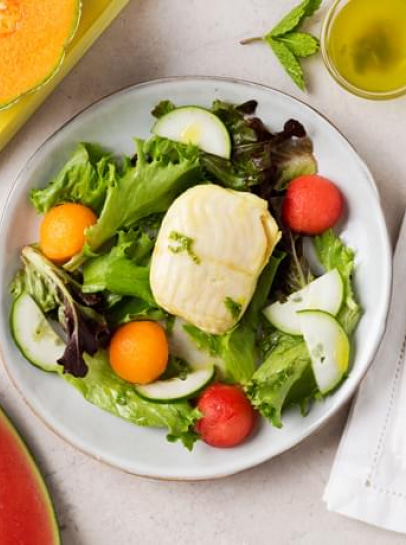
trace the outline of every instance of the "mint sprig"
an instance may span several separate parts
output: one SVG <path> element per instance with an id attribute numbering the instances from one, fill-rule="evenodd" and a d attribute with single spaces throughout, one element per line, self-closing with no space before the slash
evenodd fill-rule
<path id="1" fill-rule="evenodd" d="M 309 33 L 303 32 L 298 32 L 305 19 L 313 15 L 320 7 L 322 0 L 304 0 L 292 10 L 269 32 L 261 37 L 256 37 L 241 41 L 243 45 L 259 41 L 263 41 L 269 45 L 280 62 L 288 74 L 298 87 L 304 91 L 306 88 L 303 70 L 300 62 L 300 58 L 308 57 L 318 52 L 320 45 L 319 39 Z"/>
<path id="2" fill-rule="evenodd" d="M 305 0 L 300 4 L 294 8 L 268 33 L 274 37 L 279 37 L 284 35 L 299 28 L 306 18 L 312 16 L 319 8 L 323 0 Z"/>

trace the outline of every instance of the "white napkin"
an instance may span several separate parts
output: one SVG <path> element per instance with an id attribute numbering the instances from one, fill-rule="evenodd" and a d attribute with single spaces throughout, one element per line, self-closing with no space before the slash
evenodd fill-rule
<path id="1" fill-rule="evenodd" d="M 406 216 L 402 225 L 394 259 L 394 274 L 392 300 L 385 334 L 373 364 L 362 384 L 352 407 L 323 498 L 329 510 L 391 530 L 406 533 Z"/>

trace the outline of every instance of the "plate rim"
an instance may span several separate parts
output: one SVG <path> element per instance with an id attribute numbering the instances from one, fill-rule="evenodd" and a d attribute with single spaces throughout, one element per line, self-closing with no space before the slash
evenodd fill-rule
<path id="1" fill-rule="evenodd" d="M 7 363 L 2 344 L 0 339 L 0 359 L 8 377 L 26 405 L 31 411 L 51 432 L 78 451 L 101 463 L 130 475 L 157 481 L 182 482 L 213 481 L 239 474 L 259 466 L 297 447 L 316 432 L 321 430 L 350 400 L 356 392 L 374 360 L 380 345 L 387 324 L 392 288 L 393 265 L 392 260 L 393 251 L 384 213 L 380 194 L 374 177 L 363 159 L 353 144 L 333 122 L 316 108 L 297 97 L 268 85 L 240 78 L 203 75 L 186 75 L 157 78 L 134 84 L 127 85 L 117 90 L 107 94 L 86 106 L 69 118 L 46 138 L 34 151 L 23 165 L 9 188 L 0 217 L 0 232 L 4 227 L 9 203 L 12 201 L 13 195 L 24 175 L 25 170 L 29 169 L 47 145 L 51 141 L 70 124 L 85 113 L 118 96 L 124 95 L 140 88 L 174 82 L 205 81 L 242 85 L 255 88 L 278 95 L 298 103 L 323 120 L 341 136 L 355 155 L 360 166 L 364 171 L 381 211 L 380 221 L 382 229 L 382 234 L 386 244 L 386 252 L 383 260 L 386 266 L 388 282 L 385 287 L 384 302 L 384 312 L 379 323 L 378 332 L 372 344 L 371 356 L 357 382 L 348 390 L 338 406 L 332 409 L 331 414 L 324 415 L 312 427 L 292 441 L 289 447 L 270 455 L 264 455 L 258 460 L 243 468 L 213 475 L 209 477 L 196 475 L 178 477 L 172 476 L 159 476 L 146 473 L 137 473 L 92 452 L 66 436 L 43 417 L 27 398 L 13 376 Z"/>

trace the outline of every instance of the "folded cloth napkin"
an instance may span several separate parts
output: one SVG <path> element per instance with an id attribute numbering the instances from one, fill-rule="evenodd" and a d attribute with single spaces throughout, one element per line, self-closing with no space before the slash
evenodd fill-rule
<path id="1" fill-rule="evenodd" d="M 395 253 L 392 300 L 385 334 L 373 364 L 362 384 L 353 404 L 324 495 L 324 500 L 329 510 L 391 530 L 406 533 L 406 217 L 404 218 Z"/>

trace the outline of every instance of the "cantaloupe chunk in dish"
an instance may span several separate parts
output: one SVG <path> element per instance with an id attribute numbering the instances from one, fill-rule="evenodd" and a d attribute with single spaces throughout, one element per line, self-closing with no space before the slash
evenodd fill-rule
<path id="1" fill-rule="evenodd" d="M 77 28 L 81 10 L 81 0 L 0 0 L 0 109 L 9 106 L 27 93 L 45 84 L 57 71 L 63 60 L 66 48 L 73 36 Z"/>

